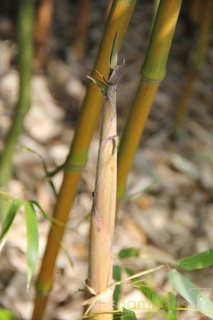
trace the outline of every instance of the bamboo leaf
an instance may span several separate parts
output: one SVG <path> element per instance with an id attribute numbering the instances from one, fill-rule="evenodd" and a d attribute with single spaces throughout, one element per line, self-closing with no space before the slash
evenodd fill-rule
<path id="1" fill-rule="evenodd" d="M 114 288 L 113 299 L 113 303 L 114 309 L 117 309 L 119 299 L 121 292 L 121 287 L 120 285 L 116 285 L 115 290 Z M 114 265 L 113 268 L 113 279 L 116 281 L 120 281 L 121 279 L 121 267 L 117 265 Z M 113 317 L 113 319 L 118 319 L 118 315 L 116 314 L 114 314 Z"/>
<path id="2" fill-rule="evenodd" d="M 133 278 L 132 281 L 135 285 L 135 287 L 145 295 L 147 299 L 149 299 L 152 303 L 154 305 L 158 308 L 162 309 L 167 311 L 167 308 L 165 299 L 158 294 L 154 289 L 148 286 L 147 285 L 147 284 L 137 278 Z M 125 269 L 128 274 L 131 275 L 133 274 L 133 270 L 127 268 Z"/>
<path id="3" fill-rule="evenodd" d="M 107 89 L 107 85 L 103 82 L 91 76 L 87 76 L 87 78 L 94 82 L 99 88 L 100 90 L 103 94 L 104 96 L 106 93 Z"/>
<path id="4" fill-rule="evenodd" d="M 137 281 L 137 289 L 139 289 L 153 304 L 154 305 L 159 308 L 163 310 L 166 310 L 166 303 L 164 299 L 153 289 L 150 287 L 149 287 L 144 283 L 143 282 L 139 283 Z M 132 281 L 135 282 L 135 280 Z"/>
<path id="5" fill-rule="evenodd" d="M 0 319 L 3 320 L 19 320 L 17 317 L 12 314 L 9 310 L 5 309 L 0 309 Z"/>
<path id="6" fill-rule="evenodd" d="M 177 262 L 178 267 L 179 267 L 185 270 L 192 270 L 205 268 L 210 266 L 213 265 L 213 248 L 208 250 L 192 256 L 186 257 L 182 259 Z"/>
<path id="7" fill-rule="evenodd" d="M 171 270 L 169 273 L 169 281 L 170 283 L 177 292 L 182 296 L 183 296 L 186 301 L 194 308 L 211 319 L 213 319 L 213 302 L 208 299 L 206 295 L 190 281 L 185 277 L 180 274 L 177 270 Z"/>
<path id="8" fill-rule="evenodd" d="M 19 199 L 14 199 L 11 204 L 9 208 L 5 218 L 2 225 L 2 228 L 0 236 L 0 241 L 2 241 L 4 239 L 8 232 L 15 217 L 22 204 L 22 201 Z"/>
<path id="9" fill-rule="evenodd" d="M 121 319 L 122 320 L 137 320 L 136 316 L 134 311 L 124 308 L 123 309 L 123 313 Z"/>
<path id="10" fill-rule="evenodd" d="M 176 298 L 174 294 L 170 292 L 167 292 L 168 303 L 167 318 L 169 320 L 176 320 L 177 318 L 177 307 Z"/>
<path id="11" fill-rule="evenodd" d="M 29 286 L 33 273 L 34 272 L 38 257 L 38 224 L 36 214 L 33 206 L 30 202 L 26 202 L 25 205 L 25 216 L 27 232 L 27 285 Z"/>
<path id="12" fill-rule="evenodd" d="M 121 259 L 124 259 L 134 257 L 138 257 L 140 252 L 141 251 L 137 248 L 131 247 L 127 248 L 125 248 L 119 251 L 121 252 L 118 253 L 118 257 Z"/>
<path id="13" fill-rule="evenodd" d="M 51 179 L 51 178 L 59 172 L 64 168 L 64 164 L 60 166 L 59 166 L 53 170 L 52 171 L 48 171 L 47 165 L 45 161 L 41 155 L 37 152 L 34 150 L 30 148 L 25 146 L 21 146 L 22 149 L 29 152 L 38 157 L 41 162 L 45 175 L 46 178 L 48 178 L 49 183 L 52 190 L 55 196 L 57 196 L 56 190 L 54 185 Z"/>
<path id="14" fill-rule="evenodd" d="M 45 212 L 38 202 L 34 200 L 30 200 L 30 204 L 31 202 L 32 206 L 36 206 L 40 211 L 44 218 L 51 223 L 54 221 L 55 223 L 55 220 L 49 215 Z"/>

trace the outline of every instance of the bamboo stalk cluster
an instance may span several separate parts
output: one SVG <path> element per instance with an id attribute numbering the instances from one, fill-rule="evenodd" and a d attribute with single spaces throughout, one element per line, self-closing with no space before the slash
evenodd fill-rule
<path id="1" fill-rule="evenodd" d="M 116 87 L 124 61 L 119 64 L 116 59 L 122 44 L 132 14 L 137 0 L 113 0 L 97 56 L 83 102 L 74 137 L 70 147 L 70 151 L 64 165 L 64 174 L 62 183 L 53 212 L 53 221 L 60 221 L 60 223 L 53 222 L 48 235 L 47 243 L 41 267 L 36 284 L 36 295 L 32 320 L 43 320 L 49 295 L 53 285 L 53 278 L 56 260 L 74 199 L 76 194 L 82 171 L 86 163 L 89 146 L 98 121 L 104 99 L 105 99 L 97 167 L 97 172 L 91 220 L 89 255 L 89 273 L 87 286 L 92 293 L 99 296 L 85 312 L 85 316 L 90 315 L 90 319 L 112 319 L 112 313 L 113 303 L 112 298 L 113 292 L 111 284 L 113 259 L 112 254 L 113 236 L 116 214 L 116 209 L 118 214 L 120 204 L 125 196 L 126 181 L 152 105 L 160 84 L 166 73 L 166 66 L 181 6 L 183 0 L 165 0 L 157 1 L 150 38 L 144 62 L 141 68 L 141 76 L 135 96 L 130 107 L 129 112 L 118 147 L 118 160 L 117 155 L 118 138 L 117 133 L 116 98 Z M 17 117 L 14 121 L 10 132 L 5 143 L 5 149 L 1 156 L 0 175 L 0 186 L 6 186 L 7 182 L 11 176 L 11 160 L 15 145 L 23 125 L 23 119 L 30 106 L 30 84 L 33 50 L 32 42 L 33 36 L 34 3 L 32 0 L 25 9 L 20 10 L 19 23 L 20 39 L 19 67 L 20 77 L 20 95 L 17 110 Z M 175 124 L 176 129 L 180 126 L 191 92 L 194 70 L 199 71 L 203 63 L 207 45 L 211 20 L 212 0 L 207 0 L 203 18 L 201 22 L 201 33 L 194 61 L 195 67 L 190 75 L 186 93 L 178 109 Z M 50 8 L 48 19 L 44 19 L 46 27 L 46 36 L 49 31 L 53 5 L 50 0 L 43 0 L 43 8 Z M 85 37 L 85 25 L 78 25 L 78 31 Z M 39 42 L 39 46 L 44 46 L 44 39 L 39 38 L 36 31 L 36 38 Z M 84 2 L 88 10 L 88 1 L 82 1 L 81 11 L 84 12 Z M 42 54 L 39 59 L 44 63 L 44 58 Z M 37 19 L 42 20 L 42 11 Z M 81 55 L 84 50 L 84 46 L 80 47 Z M 78 40 L 75 44 L 78 48 Z M 5 165 L 9 161 L 9 166 Z M 101 75 L 95 71 L 99 71 Z"/>

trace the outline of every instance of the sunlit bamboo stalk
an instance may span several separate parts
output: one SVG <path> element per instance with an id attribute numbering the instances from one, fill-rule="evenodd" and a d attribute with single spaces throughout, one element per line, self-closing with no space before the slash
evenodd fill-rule
<path id="1" fill-rule="evenodd" d="M 64 225 L 66 225 L 82 171 L 86 163 L 88 150 L 99 116 L 103 101 L 103 97 L 99 90 L 94 83 L 90 82 L 84 99 L 75 134 L 66 163 L 65 167 L 63 180 L 54 210 L 53 217 L 58 220 Z M 118 51 L 121 46 L 131 15 L 135 5 L 136 1 L 116 0 L 113 3 L 106 25 L 95 64 L 92 72 L 92 76 L 97 76 L 95 70 L 101 70 L 105 78 L 108 78 L 109 70 L 109 66 L 105 63 L 110 59 L 111 46 L 116 32 L 118 32 Z M 54 225 L 54 231 L 52 227 L 50 230 L 40 272 L 38 277 L 36 286 L 37 290 L 32 320 L 39 320 L 43 319 L 49 293 L 52 287 L 56 259 L 60 248 L 60 242 L 66 229 L 56 224 Z"/>
<path id="2" fill-rule="evenodd" d="M 120 203 L 125 194 L 126 180 L 136 151 L 148 116 L 161 80 L 163 79 L 166 73 L 166 65 L 175 29 L 178 18 L 182 0 L 161 0 L 159 4 L 147 51 L 145 59 L 141 71 L 141 79 L 127 119 L 119 145 L 118 154 L 118 177 L 117 200 L 117 211 L 118 211 Z"/>

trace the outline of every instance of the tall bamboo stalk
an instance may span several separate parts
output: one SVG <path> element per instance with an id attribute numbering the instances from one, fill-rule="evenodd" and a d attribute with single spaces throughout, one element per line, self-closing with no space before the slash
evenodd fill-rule
<path id="1" fill-rule="evenodd" d="M 181 126 L 183 122 L 191 97 L 192 97 L 196 81 L 203 67 L 207 50 L 210 33 L 210 29 L 212 20 L 213 4 L 213 0 L 206 0 L 204 4 L 201 0 L 197 2 L 196 1 L 198 8 L 202 8 L 202 15 L 199 16 L 200 24 L 199 29 L 199 34 L 194 54 L 187 75 L 185 87 L 184 87 L 180 101 L 177 107 L 177 111 L 174 122 L 173 128 L 173 132 L 176 134 L 178 130 Z"/>
<path id="2" fill-rule="evenodd" d="M 166 73 L 166 65 L 175 29 L 178 18 L 182 0 L 161 0 L 159 5 L 151 35 L 146 55 L 145 60 L 141 69 L 141 77 L 139 85 L 129 113 L 119 145 L 118 154 L 118 174 L 117 203 L 117 209 L 118 211 L 120 202 L 125 194 L 126 180 L 136 151 L 148 116 L 154 99 L 160 83 Z"/>
<path id="3" fill-rule="evenodd" d="M 108 313 L 113 310 L 113 289 L 108 287 L 112 280 L 112 268 L 113 264 L 112 251 L 112 241 L 114 230 L 116 203 L 117 164 L 117 129 L 116 100 L 117 82 L 120 74 L 120 70 L 123 64 L 117 65 L 117 47 L 115 38 L 112 51 L 111 66 L 111 71 L 109 79 L 106 84 L 102 84 L 101 90 L 103 91 L 106 98 L 103 115 L 97 167 L 96 182 L 91 220 L 89 255 L 89 271 L 88 284 L 97 295 L 108 288 L 108 290 L 101 294 L 90 310 L 90 314 L 97 314 L 93 316 L 91 315 L 90 319 L 111 320 L 113 315 Z"/>
<path id="4" fill-rule="evenodd" d="M 90 82 L 84 99 L 75 134 L 66 163 L 65 167 L 63 180 L 54 210 L 53 217 L 58 220 L 64 225 L 66 225 L 72 204 L 74 199 L 81 174 L 87 160 L 88 149 L 98 120 L 103 100 L 102 95 L 94 83 Z M 95 70 L 102 70 L 104 78 L 108 78 L 109 70 L 109 66 L 104 62 L 109 61 L 111 48 L 112 43 L 116 32 L 118 32 L 118 51 L 121 46 L 136 0 L 114 0 L 106 25 L 95 64 L 92 73 L 92 77 L 96 76 Z M 39 320 L 43 319 L 48 298 L 50 292 L 52 287 L 55 264 L 60 247 L 60 241 L 62 240 L 65 228 L 56 224 L 50 230 L 47 243 L 46 248 L 36 286 L 37 293 L 35 298 L 35 302 L 32 320 Z"/>
<path id="5" fill-rule="evenodd" d="M 31 91 L 32 61 L 33 63 L 33 39 L 34 17 L 34 12 L 35 0 L 30 0 L 26 1 L 18 0 L 18 48 L 19 49 L 18 56 L 19 87 L 19 97 L 12 121 L 12 124 L 6 137 L 3 150 L 0 156 L 0 187 L 6 187 L 8 182 L 12 175 L 12 160 L 16 145 L 22 130 L 24 118 L 30 107 Z"/>

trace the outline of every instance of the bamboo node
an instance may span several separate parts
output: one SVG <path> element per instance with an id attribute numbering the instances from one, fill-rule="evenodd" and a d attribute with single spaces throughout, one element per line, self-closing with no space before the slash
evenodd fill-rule
<path id="1" fill-rule="evenodd" d="M 148 83 L 153 84 L 160 83 L 164 77 L 159 79 L 151 79 L 147 77 L 142 73 L 141 74 L 141 78 L 147 82 Z"/>
<path id="2" fill-rule="evenodd" d="M 80 165 L 73 165 L 69 163 L 65 163 L 64 169 L 68 171 L 82 171 L 84 169 L 85 165 L 86 164 Z"/>

